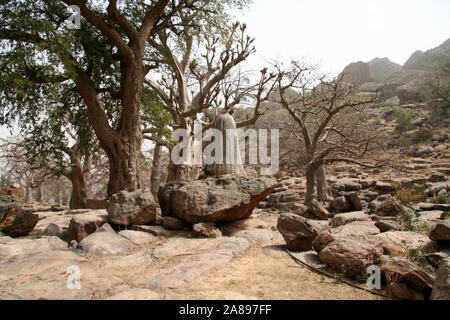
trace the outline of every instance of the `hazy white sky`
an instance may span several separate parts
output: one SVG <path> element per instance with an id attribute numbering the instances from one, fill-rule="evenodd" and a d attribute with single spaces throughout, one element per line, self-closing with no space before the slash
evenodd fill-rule
<path id="1" fill-rule="evenodd" d="M 292 58 L 297 59 L 305 58 L 312 63 L 320 62 L 324 71 L 338 73 L 348 64 L 355 61 L 369 61 L 376 57 L 387 57 L 391 60 L 402 65 L 415 50 L 427 50 L 438 46 L 450 37 L 450 0 L 321 0 L 253 0 L 251 7 L 238 17 L 248 24 L 248 32 L 255 40 L 257 52 L 253 58 L 252 65 L 259 65 L 263 59 L 272 60 L 277 58 L 288 61 Z"/>
<path id="2" fill-rule="evenodd" d="M 257 51 L 250 60 L 250 64 L 256 68 L 262 68 L 265 60 L 270 61 L 275 59 L 288 61 L 293 58 L 299 60 L 303 58 L 312 63 L 321 63 L 323 71 L 337 74 L 348 64 L 355 61 L 368 61 L 376 57 L 386 57 L 402 65 L 415 50 L 426 50 L 436 47 L 450 37 L 450 0 L 291 0 L 254 0 L 250 8 L 239 14 L 239 19 L 247 23 L 249 35 L 256 38 L 255 43 Z M 9 135 L 8 129 L 0 126 L 0 137 Z"/>

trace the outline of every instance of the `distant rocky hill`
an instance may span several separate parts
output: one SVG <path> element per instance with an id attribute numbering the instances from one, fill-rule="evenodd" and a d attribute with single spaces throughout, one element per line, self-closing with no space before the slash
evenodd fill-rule
<path id="1" fill-rule="evenodd" d="M 450 65 L 450 38 L 438 47 L 425 52 L 419 51 L 414 52 L 405 64 L 402 66 L 391 61 L 387 58 L 376 58 L 369 62 L 363 62 L 361 61 L 349 64 L 343 71 L 344 78 L 347 82 L 351 83 L 361 92 L 373 93 L 377 91 L 383 98 L 388 99 L 398 97 L 400 105 L 421 100 L 420 90 L 426 77 L 433 72 L 441 70 L 446 65 Z"/>
<path id="2" fill-rule="evenodd" d="M 419 50 L 413 53 L 409 59 L 406 62 L 403 67 L 405 69 L 423 70 L 432 72 L 439 68 L 442 68 L 444 65 L 449 63 L 450 57 L 450 38 L 438 47 L 424 52 Z"/>

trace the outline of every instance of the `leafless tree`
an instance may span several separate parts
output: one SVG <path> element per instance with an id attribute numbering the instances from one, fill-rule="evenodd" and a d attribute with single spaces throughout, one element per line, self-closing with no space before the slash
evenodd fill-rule
<path id="1" fill-rule="evenodd" d="M 374 163 L 375 159 L 367 156 L 377 149 L 376 140 L 378 134 L 377 130 L 372 130 L 360 119 L 366 105 L 376 101 L 377 97 L 366 97 L 355 94 L 351 85 L 343 81 L 343 74 L 336 78 L 328 80 L 325 76 L 319 74 L 316 68 L 307 67 L 293 61 L 291 68 L 287 71 L 278 66 L 279 73 L 277 93 L 273 95 L 273 101 L 282 105 L 296 125 L 291 125 L 291 132 L 296 138 L 305 154 L 306 162 L 307 193 L 305 203 L 310 204 L 317 195 L 318 201 L 326 201 L 330 199 L 330 194 L 326 179 L 325 166 L 335 162 L 347 162 L 366 167 L 377 167 L 380 163 Z"/>
<path id="2" fill-rule="evenodd" d="M 226 42 L 222 38 L 210 35 L 206 35 L 202 38 L 195 37 L 192 29 L 186 28 L 180 33 L 159 32 L 156 37 L 149 40 L 159 53 L 157 61 L 166 67 L 166 73 L 158 80 L 148 79 L 144 82 L 158 92 L 168 112 L 172 113 L 175 123 L 175 128 L 185 129 L 189 132 L 193 132 L 194 124 L 198 116 L 211 108 L 216 110 L 220 108 L 224 112 L 244 102 L 245 99 L 252 99 L 254 110 L 253 117 L 237 124 L 238 128 L 254 124 L 260 115 L 260 107 L 263 102 L 268 100 L 270 93 L 274 90 L 276 75 L 268 72 L 266 68 L 260 71 L 259 81 L 253 84 L 238 70 L 237 66 L 246 60 L 255 50 L 253 46 L 253 39 L 247 36 L 245 32 L 247 26 L 235 23 Z M 169 173 L 169 180 L 176 180 L 182 177 L 195 179 L 199 176 L 200 170 L 194 170 L 191 165 L 186 171 L 186 166 L 171 166 Z M 203 130 L 210 128 L 215 122 L 205 122 Z M 185 155 L 186 159 L 193 159 L 193 154 Z M 175 50 L 173 44 L 180 44 L 176 47 L 184 50 Z M 189 21 L 190 17 L 184 16 L 185 21 Z"/>

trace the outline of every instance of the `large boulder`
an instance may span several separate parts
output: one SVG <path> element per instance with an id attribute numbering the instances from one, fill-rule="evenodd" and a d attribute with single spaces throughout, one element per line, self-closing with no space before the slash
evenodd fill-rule
<path id="1" fill-rule="evenodd" d="M 433 300 L 450 300 L 450 257 L 441 261 L 439 269 L 436 276 L 435 282 L 434 282 L 430 299 Z"/>
<path id="2" fill-rule="evenodd" d="M 334 212 L 339 213 L 347 212 L 347 211 L 351 210 L 351 205 L 345 196 L 340 196 L 331 201 L 330 205 L 330 209 Z"/>
<path id="3" fill-rule="evenodd" d="M 280 215 L 278 220 L 277 227 L 279 231 L 282 235 L 285 240 L 288 249 L 294 251 L 307 251 L 312 249 L 312 243 L 314 239 L 318 236 L 321 231 L 325 229 L 325 225 L 319 221 L 310 220 L 300 216 L 290 213 L 284 213 Z"/>
<path id="4" fill-rule="evenodd" d="M 444 220 L 436 225 L 430 232 L 429 236 L 431 240 L 438 241 L 440 241 L 450 243 L 450 220 Z"/>
<path id="5" fill-rule="evenodd" d="M 203 180 L 191 181 L 177 181 L 169 183 L 159 189 L 158 197 L 163 216 L 170 216 L 182 219 L 192 224 L 203 222 L 225 223 L 247 218 L 252 214 L 254 208 L 263 200 L 271 194 L 276 184 L 276 180 L 269 177 L 252 177 L 241 175 L 225 175 L 220 178 L 208 178 Z"/>
<path id="6" fill-rule="evenodd" d="M 156 207 L 153 195 L 149 190 L 137 190 L 139 191 L 132 192 L 122 191 L 117 194 L 112 196 L 109 200 L 107 209 L 109 220 L 112 224 L 125 226 L 138 225 L 146 225 L 156 220 Z"/>
<path id="7" fill-rule="evenodd" d="M 400 284 L 404 284 L 407 290 L 402 290 L 402 296 L 398 296 L 401 290 L 393 291 L 393 295 L 397 292 L 397 297 L 404 299 L 422 299 L 430 295 L 434 280 L 433 276 L 429 274 L 409 260 L 404 257 L 396 257 L 382 256 L 380 260 L 381 273 L 388 284 L 388 290 L 390 290 L 392 286 L 396 287 Z"/>
<path id="8" fill-rule="evenodd" d="M 373 236 L 369 235 L 363 236 L 355 235 L 336 239 L 322 250 L 321 249 L 319 256 L 320 260 L 336 271 L 345 273 L 346 276 L 355 277 L 365 274 L 368 266 L 373 265 L 378 265 L 383 252 L 382 244 L 380 240 Z"/>
<path id="9" fill-rule="evenodd" d="M 341 226 L 357 221 L 366 221 L 370 220 L 370 217 L 362 211 L 358 211 L 354 212 L 350 212 L 346 213 L 338 214 L 335 216 L 333 218 L 329 223 L 329 224 L 331 228 L 335 228 Z"/>
<path id="10" fill-rule="evenodd" d="M 84 214 L 80 215 L 76 215 L 70 220 L 67 232 L 67 239 L 70 243 L 73 239 L 79 242 L 86 237 L 91 234 L 95 232 L 106 223 L 108 222 L 108 216 L 103 214 L 98 214 L 94 215 L 90 214 Z"/>
<path id="11" fill-rule="evenodd" d="M 327 220 L 328 218 L 332 217 L 332 214 L 326 209 L 322 203 L 314 199 L 313 199 L 309 205 L 309 212 L 310 212 L 315 216 L 323 220 Z"/>
<path id="12" fill-rule="evenodd" d="M 420 251 L 424 253 L 431 253 L 437 251 L 439 247 L 437 242 L 431 240 L 425 235 L 413 232 L 407 231 L 390 231 L 388 232 L 381 233 L 376 236 L 382 241 L 385 253 L 395 256 L 402 256 L 406 257 L 409 256 L 411 251 L 414 250 Z"/>
<path id="13" fill-rule="evenodd" d="M 9 236 L 14 237 L 26 236 L 32 231 L 38 222 L 39 216 L 30 212 L 26 211 L 22 211 L 22 207 L 19 201 L 16 196 L 12 195 L 8 195 L 0 194 L 0 231 Z"/>
<path id="14" fill-rule="evenodd" d="M 93 254 L 98 256 L 117 255 L 127 253 L 135 248 L 135 245 L 124 237 L 119 235 L 113 230 L 109 224 L 104 224 L 99 230 L 83 239 L 78 245 L 82 249 L 89 254 Z"/>

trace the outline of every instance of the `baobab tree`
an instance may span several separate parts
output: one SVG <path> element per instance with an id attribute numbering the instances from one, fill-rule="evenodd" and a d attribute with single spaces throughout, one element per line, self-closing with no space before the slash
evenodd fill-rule
<path id="1" fill-rule="evenodd" d="M 316 69 L 293 62 L 291 68 L 286 71 L 278 67 L 277 92 L 272 97 L 272 101 L 281 104 L 294 122 L 291 126 L 291 131 L 297 139 L 306 156 L 306 164 L 307 192 L 305 202 L 308 206 L 317 197 L 319 201 L 329 201 L 330 194 L 326 179 L 325 166 L 335 162 L 346 162 L 367 167 L 379 166 L 374 157 L 369 157 L 377 148 L 376 139 L 379 132 L 370 128 L 360 119 L 366 105 L 377 101 L 377 97 L 366 97 L 355 94 L 351 85 L 344 81 L 344 74 L 329 80 L 319 74 Z"/>
<path id="2" fill-rule="evenodd" d="M 159 79 L 147 78 L 145 83 L 157 92 L 164 104 L 166 110 L 173 115 L 175 129 L 185 129 L 188 134 L 191 153 L 183 156 L 185 160 L 184 164 L 179 165 L 170 164 L 169 175 L 169 180 L 190 179 L 197 179 L 203 166 L 194 164 L 194 153 L 195 149 L 193 135 L 195 122 L 210 109 L 220 110 L 225 112 L 243 103 L 245 99 L 253 100 L 254 114 L 250 119 L 237 123 L 238 128 L 244 127 L 254 124 L 260 115 L 260 107 L 268 98 L 275 87 L 276 75 L 263 69 L 258 76 L 259 80 L 251 84 L 249 77 L 242 77 L 243 73 L 238 66 L 256 51 L 253 45 L 254 40 L 246 34 L 246 28 L 244 24 L 236 23 L 232 25 L 209 25 L 210 29 L 201 34 L 196 27 L 185 27 L 180 33 L 170 33 L 165 30 L 158 32 L 156 36 L 149 41 L 158 53 L 152 60 L 165 67 L 165 71 Z M 182 22 L 186 24 L 197 19 L 196 13 L 188 14 L 183 13 L 180 17 Z M 215 123 L 208 117 L 203 118 L 203 131 L 211 128 Z"/>
<path id="3" fill-rule="evenodd" d="M 157 66 L 152 62 L 148 62 L 154 51 L 149 43 L 159 32 L 180 32 L 185 26 L 180 15 L 193 12 L 198 15 L 197 22 L 227 20 L 226 7 L 240 1 L 222 0 L 154 0 L 124 1 L 119 4 L 117 0 L 87 2 L 82 0 L 47 1 L 43 0 L 12 0 L 0 3 L 0 38 L 2 49 L 0 65 L 0 89 L 4 103 L 0 107 L 0 123 L 9 123 L 12 117 L 34 110 L 28 110 L 20 104 L 26 99 L 32 99 L 36 91 L 28 89 L 37 84 L 73 84 L 84 102 L 88 117 L 100 145 L 109 158 L 109 170 L 108 195 L 124 189 L 131 191 L 139 188 L 139 161 L 142 140 L 141 111 L 143 81 L 147 74 Z M 78 6 L 82 18 L 80 30 L 70 30 L 65 23 L 73 13 L 67 12 L 67 6 Z M 43 91 L 39 94 L 49 95 L 53 92 Z"/>

